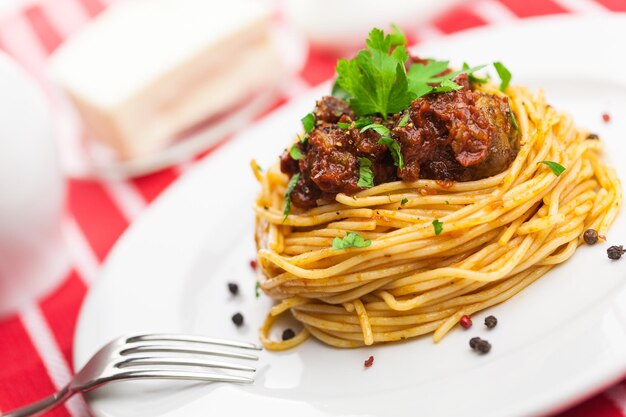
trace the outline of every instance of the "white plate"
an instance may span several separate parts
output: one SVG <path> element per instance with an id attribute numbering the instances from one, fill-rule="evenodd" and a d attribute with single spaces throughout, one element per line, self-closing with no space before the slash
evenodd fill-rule
<path id="1" fill-rule="evenodd" d="M 606 244 L 580 248 L 573 258 L 506 303 L 475 316 L 475 325 L 469 332 L 457 328 L 436 346 L 428 336 L 403 343 L 350 350 L 333 349 L 313 340 L 284 353 L 262 352 L 256 383 L 252 386 L 125 383 L 99 390 L 86 398 L 97 417 L 246 415 L 301 416 L 378 416 L 401 415 L 441 416 L 519 416 L 545 414 L 570 405 L 611 384 L 626 372 L 626 260 L 612 262 L 606 258 Z M 141 331 L 188 332 L 257 341 L 257 330 L 271 302 L 265 297 L 254 299 L 254 276 L 247 263 L 254 255 L 251 205 L 258 188 L 247 165 L 251 157 L 268 167 L 299 129 L 299 120 L 328 89 L 326 85 L 311 92 L 239 135 L 165 192 L 129 230 L 114 249 L 81 311 L 75 342 L 75 364 L 78 368 L 105 342 L 119 334 Z M 573 114 L 577 122 L 600 134 L 613 163 L 626 158 L 626 86 L 620 77 L 626 64 L 626 55 L 606 41 L 626 38 L 626 17 L 605 16 L 589 18 L 550 18 L 529 21 L 513 26 L 478 29 L 424 45 L 418 49 L 423 56 L 454 57 L 454 63 L 467 61 L 473 64 L 502 60 L 512 70 L 515 82 L 544 86 L 550 103 Z M 491 354 L 476 356 L 467 346 L 471 336 L 487 337 L 493 344 Z M 626 218 L 622 214 L 609 233 L 610 244 L 625 244 Z M 487 331 L 481 323 L 486 314 L 495 314 L 501 322 L 495 330 Z M 230 321 L 231 314 L 241 310 L 247 323 L 237 330 Z M 239 282 L 242 295 L 230 298 L 225 283 Z M 365 370 L 362 363 L 370 355 L 375 355 L 374 367 Z M 617 165 L 621 179 L 626 177 L 626 163 Z M 610 112 L 612 123 L 602 123 L 601 113 Z"/>

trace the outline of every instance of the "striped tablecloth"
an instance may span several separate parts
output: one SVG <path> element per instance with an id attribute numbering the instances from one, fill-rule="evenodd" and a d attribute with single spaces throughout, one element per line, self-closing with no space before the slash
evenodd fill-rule
<path id="1" fill-rule="evenodd" d="M 99 267 L 114 243 L 146 206 L 185 171 L 186 164 L 171 167 L 147 176 L 128 181 L 106 182 L 69 178 L 67 212 L 63 227 L 71 253 L 71 263 L 61 284 L 54 292 L 33 304 L 24 306 L 16 315 L 0 321 L 0 413 L 46 396 L 65 385 L 72 375 L 71 357 L 75 325 L 81 303 L 90 285 L 97 277 Z M 0 48 L 12 56 L 45 87 L 43 64 L 47 57 L 60 43 L 105 8 L 112 0 L 31 0 L 23 7 L 0 17 Z M 626 12 L 626 0 L 478 0 L 468 2 L 428 25 L 418 28 L 410 34 L 415 41 L 429 37 L 441 36 L 467 28 L 540 15 L 572 13 L 601 13 Z M 565 417 L 626 417 L 626 380 L 559 415 Z M 273 108 L 283 105 L 299 90 L 313 85 L 332 77 L 336 57 L 311 49 L 304 70 L 291 82 Z M 74 398 L 64 406 L 50 413 L 51 416 L 67 417 L 89 416 L 82 398 Z M 211 150 L 201 157 L 211 159 Z"/>

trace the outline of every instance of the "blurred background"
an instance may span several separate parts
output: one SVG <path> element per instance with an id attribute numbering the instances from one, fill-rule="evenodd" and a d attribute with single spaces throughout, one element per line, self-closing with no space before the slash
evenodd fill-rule
<path id="1" fill-rule="evenodd" d="M 214 0 L 0 0 L 0 342 L 0 412 L 49 394 L 69 378 L 74 327 L 81 302 L 113 244 L 125 230 L 157 196 L 198 161 L 209 159 L 212 152 L 242 129 L 272 113 L 304 91 L 332 78 L 337 58 L 354 54 L 373 25 L 388 29 L 391 21 L 404 30 L 411 44 L 480 26 L 510 25 L 522 19 L 548 15 L 620 13 L 626 11 L 626 0 L 230 0 L 226 2 Z M 620 407 L 626 408 L 626 393 L 616 401 L 611 394 L 599 396 L 569 412 L 567 416 L 621 416 Z M 70 405 L 50 415 L 82 415 Z"/>

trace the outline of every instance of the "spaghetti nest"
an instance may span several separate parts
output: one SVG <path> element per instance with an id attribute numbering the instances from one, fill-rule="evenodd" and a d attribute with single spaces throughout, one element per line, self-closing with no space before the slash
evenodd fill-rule
<path id="1" fill-rule="evenodd" d="M 511 166 L 499 175 L 472 182 L 445 182 L 429 180 L 384 183 L 351 196 L 338 194 L 335 202 L 283 216 L 284 195 L 288 180 L 277 164 L 264 173 L 253 170 L 262 187 L 255 208 L 257 224 L 256 235 L 264 292 L 280 302 L 271 309 L 260 331 L 263 345 L 269 350 L 284 350 L 301 343 L 311 335 L 329 345 L 346 348 L 401 340 L 430 333 L 437 343 L 463 317 L 510 299 L 553 267 L 573 255 L 586 229 L 594 228 L 602 237 L 616 217 L 622 197 L 621 185 L 614 171 L 600 160 L 601 143 L 575 127 L 570 117 L 556 111 L 546 103 L 542 93 L 532 94 L 523 87 L 513 86 L 506 90 L 521 131 L 521 149 Z M 274 341 L 268 336 L 277 316 L 288 312 L 303 325 L 303 330 L 290 340 Z M 333 238 L 343 238 L 350 231 L 372 241 L 368 247 L 332 250 Z M 559 176 L 541 161 L 553 161 L 566 168 Z M 479 88 L 489 94 L 500 94 L 495 86 L 488 84 Z"/>

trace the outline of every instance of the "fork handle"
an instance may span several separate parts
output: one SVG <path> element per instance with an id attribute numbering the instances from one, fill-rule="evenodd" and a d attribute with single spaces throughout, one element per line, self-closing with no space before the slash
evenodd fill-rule
<path id="1" fill-rule="evenodd" d="M 22 417 L 37 416 L 58 406 L 63 403 L 75 393 L 68 388 L 66 385 L 62 390 L 39 401 L 30 405 L 5 413 L 0 413 L 0 417 Z"/>

